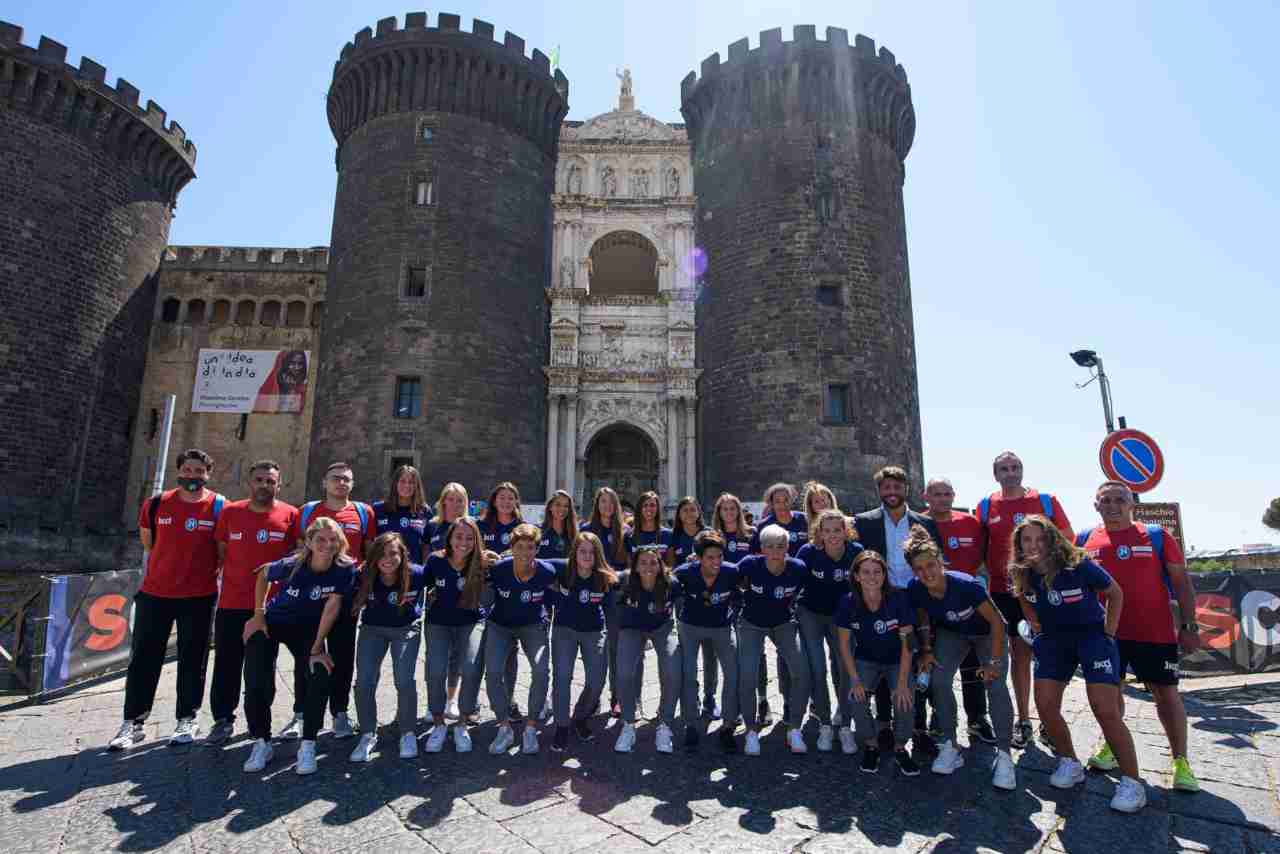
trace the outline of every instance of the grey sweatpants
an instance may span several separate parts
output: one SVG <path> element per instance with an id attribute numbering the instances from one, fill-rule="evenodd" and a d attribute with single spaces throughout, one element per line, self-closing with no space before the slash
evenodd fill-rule
<path id="1" fill-rule="evenodd" d="M 832 655 L 838 655 L 839 640 L 833 616 L 815 613 L 802 606 L 796 607 L 802 645 L 810 674 L 810 693 L 816 707 L 816 714 L 821 724 L 831 724 L 832 705 L 827 687 L 828 661 L 828 649 Z M 840 698 L 848 696 L 849 686 L 842 667 L 832 674 L 837 689 L 837 708 L 842 708 Z M 828 648 L 824 651 L 824 641 Z"/>
<path id="2" fill-rule="evenodd" d="M 993 656 L 991 635 L 965 636 L 940 627 L 935 641 L 934 652 L 937 664 L 931 676 L 931 689 L 938 726 L 945 738 L 954 742 L 957 728 L 957 705 L 953 685 L 955 675 L 971 648 L 975 650 L 981 663 Z M 1001 672 L 986 687 L 990 715 L 998 746 L 1002 750 L 1009 750 L 1012 734 L 1013 712 L 1006 681 L 1008 662 L 1007 649 L 994 650 L 1000 661 Z"/>
<path id="3" fill-rule="evenodd" d="M 453 662 L 457 662 L 462 678 L 459 700 L 459 711 L 464 717 L 477 711 L 479 691 L 483 675 L 483 643 L 485 622 L 477 622 L 458 626 L 450 626 L 427 623 L 426 679 L 428 694 L 428 707 L 433 719 L 444 717 L 447 700 L 446 677 L 450 674 Z"/>
<path id="4" fill-rule="evenodd" d="M 860 703 L 850 699 L 847 704 L 854 722 L 858 741 L 864 744 L 873 743 L 877 735 L 877 727 L 872 718 L 871 705 L 878 686 L 883 678 L 891 692 L 897 689 L 899 663 L 889 664 L 855 658 L 854 664 L 866 694 L 865 702 Z M 893 716 L 893 730 L 897 745 L 903 745 L 912 735 L 913 715 L 895 710 Z"/>
<path id="5" fill-rule="evenodd" d="M 366 734 L 376 733 L 378 720 L 375 698 L 383 659 L 390 650 L 397 697 L 397 719 L 401 736 L 414 733 L 417 715 L 417 692 L 415 673 L 422 630 L 417 622 L 405 627 L 387 627 L 364 624 L 360 626 L 356 651 L 356 669 L 355 700 L 361 731 Z"/>
<path id="6" fill-rule="evenodd" d="M 581 655 L 585 677 L 585 685 L 573 709 L 572 720 L 589 718 L 595 711 L 604 686 L 606 663 L 606 630 L 602 628 L 592 632 L 582 632 L 560 625 L 555 625 L 552 631 L 553 688 L 553 707 L 556 726 L 568 726 L 570 722 L 570 698 L 576 660 Z"/>
<path id="7" fill-rule="evenodd" d="M 622 667 L 628 668 L 631 661 L 643 658 L 646 641 L 651 641 L 657 654 L 661 694 L 658 720 L 670 726 L 674 721 L 676 705 L 681 689 L 682 664 L 679 638 L 672 621 L 668 621 L 652 631 L 647 632 L 636 629 L 621 629 L 618 644 L 618 659 Z M 622 720 L 627 723 L 635 723 L 637 700 L 643 684 L 634 669 L 623 669 L 619 683 Z"/>
<path id="8" fill-rule="evenodd" d="M 508 682 L 507 665 L 509 655 L 517 643 L 522 648 L 531 669 L 532 680 L 528 698 L 528 720 L 534 725 L 540 717 L 548 695 L 550 657 L 547 626 L 540 622 L 529 625 L 508 628 L 491 621 L 487 625 L 485 649 L 486 674 L 485 681 L 490 706 L 499 721 L 507 720 L 514 684 Z"/>
<path id="9" fill-rule="evenodd" d="M 703 641 L 709 639 L 715 650 L 715 655 L 724 676 L 721 703 L 723 720 L 727 726 L 736 721 L 739 711 L 738 664 L 739 655 L 736 636 L 733 626 L 715 627 L 701 627 L 678 621 L 677 626 L 681 656 L 682 677 L 681 714 L 686 726 L 698 726 L 700 722 L 698 679 L 698 653 Z"/>
<path id="10" fill-rule="evenodd" d="M 757 690 L 758 670 L 766 636 L 770 639 L 788 666 L 790 684 L 781 687 L 788 690 L 787 699 L 792 718 L 787 724 L 793 728 L 800 728 L 807 710 L 810 688 L 809 668 L 800 644 L 799 625 L 791 621 L 769 628 L 757 627 L 743 618 L 738 625 L 739 663 L 738 683 L 740 692 L 739 703 L 747 730 L 755 730 L 757 722 Z"/>
<path id="11" fill-rule="evenodd" d="M 607 664 L 608 682 L 611 702 L 620 700 L 620 689 L 618 655 L 618 644 L 620 636 L 620 604 L 615 596 L 610 607 L 605 610 L 606 626 Z M 635 665 L 636 669 L 635 677 L 639 683 L 643 683 L 645 661 L 642 655 Z"/>

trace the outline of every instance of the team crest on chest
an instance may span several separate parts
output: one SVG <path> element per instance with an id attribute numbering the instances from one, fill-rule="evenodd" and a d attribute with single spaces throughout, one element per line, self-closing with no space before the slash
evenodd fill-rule
<path id="1" fill-rule="evenodd" d="M 268 542 L 269 538 L 269 532 L 265 529 L 259 529 L 256 534 L 256 539 L 259 544 L 264 544 Z"/>
<path id="2" fill-rule="evenodd" d="M 1015 525 L 1021 524 L 1025 517 L 1025 513 L 1015 513 L 1013 516 L 1013 521 Z"/>
<path id="3" fill-rule="evenodd" d="M 184 526 L 185 530 L 189 531 L 195 531 L 198 524 L 196 519 L 192 518 L 189 518 L 185 521 Z"/>
<path id="4" fill-rule="evenodd" d="M 948 547 L 953 549 L 959 547 L 959 538 L 955 536 L 948 537 Z"/>
<path id="5" fill-rule="evenodd" d="M 1116 555 L 1118 559 L 1123 560 L 1129 559 L 1132 553 L 1130 547 L 1126 545 L 1119 545 L 1116 549 Z"/>
<path id="6" fill-rule="evenodd" d="M 1062 595 L 1056 590 L 1051 589 L 1047 593 L 1047 598 L 1050 604 L 1056 606 L 1060 605 L 1062 602 Z"/>

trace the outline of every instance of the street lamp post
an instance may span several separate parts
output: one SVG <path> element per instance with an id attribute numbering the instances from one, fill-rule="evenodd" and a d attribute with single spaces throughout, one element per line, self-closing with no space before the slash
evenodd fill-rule
<path id="1" fill-rule="evenodd" d="M 1085 383 L 1076 385 L 1080 388 L 1084 388 L 1096 378 L 1099 382 L 1107 433 L 1109 434 L 1115 431 L 1110 383 L 1104 369 L 1102 360 L 1094 350 L 1078 350 L 1069 354 L 1073 361 L 1081 367 L 1097 370 Z"/>

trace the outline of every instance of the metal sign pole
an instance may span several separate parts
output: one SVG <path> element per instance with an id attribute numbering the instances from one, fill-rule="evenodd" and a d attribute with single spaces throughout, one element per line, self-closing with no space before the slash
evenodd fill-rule
<path id="1" fill-rule="evenodd" d="M 160 495 L 163 491 L 174 413 L 176 406 L 176 395 L 170 394 L 165 397 L 164 406 L 164 412 L 159 445 L 159 454 L 150 494 L 153 496 Z"/>

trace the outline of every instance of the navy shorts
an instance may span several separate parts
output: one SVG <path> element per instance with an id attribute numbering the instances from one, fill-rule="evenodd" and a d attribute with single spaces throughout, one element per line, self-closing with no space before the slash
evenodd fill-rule
<path id="1" fill-rule="evenodd" d="M 1019 621 L 1024 619 L 1019 599 L 1011 593 L 991 592 L 990 597 L 996 609 L 1002 616 L 1006 624 L 1009 638 L 1021 642 L 1017 629 Z"/>
<path id="2" fill-rule="evenodd" d="M 1033 644 L 1034 663 L 1033 678 L 1065 683 L 1070 681 L 1077 668 L 1081 667 L 1087 684 L 1118 684 L 1123 673 L 1119 649 L 1116 641 L 1110 638 L 1099 629 L 1081 631 L 1061 631 L 1050 634 L 1041 634 Z"/>
<path id="3" fill-rule="evenodd" d="M 1166 644 L 1126 640 L 1118 640 L 1121 674 L 1131 668 L 1138 679 L 1147 684 L 1164 685 L 1177 685 L 1179 680 L 1180 649 L 1178 643 Z"/>

